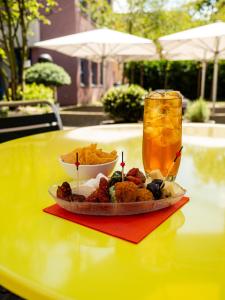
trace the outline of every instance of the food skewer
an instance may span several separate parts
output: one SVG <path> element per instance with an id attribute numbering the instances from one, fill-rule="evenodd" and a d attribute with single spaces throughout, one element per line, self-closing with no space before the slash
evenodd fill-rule
<path id="1" fill-rule="evenodd" d="M 182 145 L 180 149 L 177 153 L 176 151 L 176 155 L 171 165 L 168 170 L 167 175 L 165 176 L 166 180 L 168 178 L 170 173 L 174 166 L 177 159 L 181 156 L 181 152 L 183 148 L 183 147 Z"/>
<path id="2" fill-rule="evenodd" d="M 75 162 L 77 173 L 77 194 L 79 191 L 79 168 L 80 162 L 79 161 L 78 152 L 76 152 L 76 162 Z"/>
<path id="3" fill-rule="evenodd" d="M 122 168 L 122 183 L 124 180 L 124 171 L 125 163 L 123 159 L 123 150 L 122 153 L 122 160 L 120 164 L 120 165 Z"/>

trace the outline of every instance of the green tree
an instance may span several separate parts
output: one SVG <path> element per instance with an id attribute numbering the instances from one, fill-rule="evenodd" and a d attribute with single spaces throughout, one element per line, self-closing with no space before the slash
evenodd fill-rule
<path id="1" fill-rule="evenodd" d="M 93 21 L 97 27 L 103 27 L 103 26 L 107 27 L 111 27 L 115 17 L 112 7 L 108 2 L 107 0 L 87 0 L 83 1 L 79 1 L 79 5 L 81 12 Z"/>
<path id="2" fill-rule="evenodd" d="M 89 15 L 94 22 L 100 27 L 105 26 L 121 31 L 126 32 L 154 40 L 160 52 L 161 52 L 161 47 L 157 40 L 161 36 L 169 34 L 201 25 L 206 22 L 200 18 L 193 18 L 192 12 L 190 6 L 184 5 L 178 8 L 168 9 L 167 5 L 168 1 L 164 0 L 127 0 L 126 11 L 120 13 L 113 11 L 107 0 L 100 0 L 101 5 L 98 0 L 87 0 L 81 3 L 81 9 L 85 14 Z M 145 72 L 145 66 L 141 64 L 140 75 L 140 80 L 139 84 L 143 85 L 143 76 Z M 170 63 L 166 62 L 164 86 L 167 86 L 167 77 L 170 65 Z M 120 0 L 115 0 L 114 3 L 116 2 L 118 7 L 120 7 Z M 134 71 L 131 64 L 131 69 L 132 77 L 134 77 Z"/>
<path id="3" fill-rule="evenodd" d="M 207 22 L 212 22 L 217 20 L 221 20 L 225 21 L 225 0 L 197 0 L 191 2 L 186 6 L 190 13 L 196 18 L 205 20 Z"/>
<path id="4" fill-rule="evenodd" d="M 46 16 L 57 4 L 56 0 L 47 0 L 43 1 L 29 0 L 0 0 L 0 58 L 4 61 L 0 66 L 0 74 L 4 81 L 5 87 L 9 86 L 11 89 L 11 95 L 6 91 L 6 96 L 8 100 L 15 100 L 17 94 L 18 86 L 21 82 L 22 92 L 24 87 L 24 65 L 28 55 L 28 40 L 30 32 L 30 24 L 36 20 L 38 20 L 48 25 L 49 22 Z M 20 75 L 16 55 L 15 49 L 17 49 L 21 64 Z M 6 68 L 10 71 L 10 76 L 7 77 Z"/>
<path id="5" fill-rule="evenodd" d="M 203 22 L 199 19 L 193 19 L 189 6 L 184 5 L 176 9 L 168 9 L 166 6 L 168 1 L 164 0 L 127 0 L 126 11 L 121 13 L 115 12 L 107 0 L 100 0 L 100 4 L 98 0 L 87 0 L 81 3 L 81 10 L 86 14 L 100 27 L 105 26 L 114 29 L 156 40 L 161 36 L 167 34 L 197 26 Z M 116 3 L 120 6 L 120 0 L 115 0 Z"/>

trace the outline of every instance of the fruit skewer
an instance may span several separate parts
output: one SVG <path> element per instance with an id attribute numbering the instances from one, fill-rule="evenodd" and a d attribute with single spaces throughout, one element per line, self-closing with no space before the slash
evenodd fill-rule
<path id="1" fill-rule="evenodd" d="M 79 169 L 80 161 L 79 163 L 78 151 L 76 154 L 76 160 L 75 164 L 77 172 L 77 183 L 76 181 L 77 185 L 77 192 L 79 192 Z"/>
<path id="2" fill-rule="evenodd" d="M 122 160 L 120 164 L 120 165 L 122 168 L 122 183 L 124 180 L 124 171 L 125 163 L 123 159 L 123 150 L 122 153 Z"/>
<path id="3" fill-rule="evenodd" d="M 182 145 L 180 149 L 177 153 L 176 151 L 176 155 L 171 165 L 168 170 L 167 175 L 165 177 L 167 180 L 168 178 L 170 174 L 170 173 L 174 167 L 175 164 L 177 159 L 181 156 L 181 152 L 183 148 L 183 147 Z"/>

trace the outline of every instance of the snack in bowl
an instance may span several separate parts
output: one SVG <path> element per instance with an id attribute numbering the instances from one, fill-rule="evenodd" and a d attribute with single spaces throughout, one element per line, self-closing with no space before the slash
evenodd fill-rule
<path id="1" fill-rule="evenodd" d="M 105 152 L 101 149 L 97 149 L 97 144 L 91 144 L 85 147 L 79 148 L 74 149 L 72 152 L 62 155 L 61 156 L 62 161 L 66 163 L 75 164 L 76 162 L 76 155 L 78 152 L 79 161 L 80 165 L 92 165 L 103 164 L 108 163 L 113 161 L 117 158 L 117 154 L 116 150 L 113 150 L 113 151 L 109 153 Z"/>
<path id="2" fill-rule="evenodd" d="M 112 172 L 116 164 L 118 158 L 116 150 L 110 152 L 106 152 L 101 149 L 97 149 L 97 144 L 91 144 L 81 148 L 77 148 L 70 152 L 66 154 L 61 155 L 59 160 L 66 173 L 70 176 L 74 178 L 76 177 L 76 169 L 75 162 L 76 164 L 77 155 L 78 153 L 79 163 L 79 179 L 86 180 L 92 178 L 96 178 L 97 174 L 102 173 L 106 176 L 109 176 Z"/>
<path id="3" fill-rule="evenodd" d="M 124 181 L 122 181 L 121 171 L 115 171 L 110 178 L 98 173 L 98 176 L 87 181 L 80 186 L 78 190 L 70 184 L 65 182 L 60 186 L 54 186 L 49 191 L 59 205 L 68 210 L 75 213 L 95 215 L 127 215 L 144 213 L 164 208 L 173 205 L 182 198 L 186 191 L 176 183 L 167 181 L 159 174 L 159 178 L 149 179 L 147 180 L 142 172 L 137 168 L 133 168 L 126 174 L 125 173 Z M 140 179 L 135 181 L 134 178 Z"/>

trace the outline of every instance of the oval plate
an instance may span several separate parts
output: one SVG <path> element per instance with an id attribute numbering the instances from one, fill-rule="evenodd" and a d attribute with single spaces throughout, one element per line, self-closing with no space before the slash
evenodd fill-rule
<path id="1" fill-rule="evenodd" d="M 58 205 L 68 211 L 79 214 L 94 215 L 114 216 L 119 215 L 130 215 L 146 213 L 153 211 L 159 210 L 173 205 L 179 201 L 184 195 L 186 191 L 176 183 L 175 184 L 179 187 L 181 191 L 180 193 L 173 197 L 170 197 L 158 200 L 144 201 L 135 202 L 119 203 L 109 203 L 75 202 L 71 202 L 63 200 L 57 197 L 56 193 L 58 185 L 54 185 L 49 188 L 49 193 L 55 200 Z"/>

